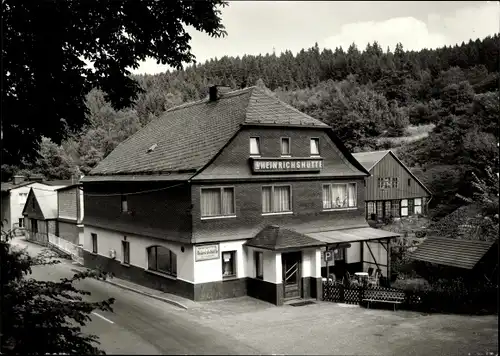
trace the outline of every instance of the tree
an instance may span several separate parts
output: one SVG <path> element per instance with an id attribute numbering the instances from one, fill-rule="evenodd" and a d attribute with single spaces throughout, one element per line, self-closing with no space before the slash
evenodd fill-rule
<path id="1" fill-rule="evenodd" d="M 79 176 L 80 174 L 78 167 L 70 156 L 66 153 L 62 147 L 57 145 L 48 138 L 42 136 L 42 141 L 40 145 L 39 156 L 37 159 L 36 164 L 35 172 L 43 174 L 48 179 L 69 179 L 73 176 Z"/>
<path id="2" fill-rule="evenodd" d="M 57 282 L 28 279 L 32 267 L 42 265 L 51 265 L 61 262 L 50 258 L 54 256 L 46 252 L 34 257 L 29 256 L 25 251 L 13 248 L 9 241 L 12 236 L 12 231 L 2 231 L 2 237 L 0 241 L 0 250 L 2 303 L 1 312 L 2 327 L 0 333 L 0 353 L 5 354 L 45 355 L 50 354 L 105 354 L 98 347 L 98 336 L 82 334 L 81 327 L 91 320 L 89 315 L 95 310 L 105 310 L 112 311 L 113 298 L 99 302 L 87 302 L 82 297 L 91 293 L 75 288 L 74 283 L 86 278 L 106 278 L 106 274 L 98 272 L 81 272 L 76 274 L 71 278 L 65 278 Z"/>
<path id="3" fill-rule="evenodd" d="M 1 147 L 3 164 L 18 164 L 21 157 L 33 162 L 42 136 L 49 138 L 57 144 L 71 131 L 79 129 L 85 122 L 84 96 L 94 87 L 104 91 L 114 108 L 119 109 L 130 106 L 141 88 L 130 76 L 130 68 L 137 69 L 140 62 L 150 56 L 159 62 L 177 68 L 194 60 L 189 43 L 191 38 L 182 25 L 189 25 L 212 36 L 223 36 L 227 33 L 221 23 L 219 7 L 227 5 L 223 0 L 154 2 L 148 1 L 124 1 L 99 0 L 87 1 L 53 0 L 38 2 L 7 0 L 2 2 L 2 62 L 5 75 L 2 87 L 2 98 Z M 92 63 L 92 67 L 87 66 L 85 61 Z"/>

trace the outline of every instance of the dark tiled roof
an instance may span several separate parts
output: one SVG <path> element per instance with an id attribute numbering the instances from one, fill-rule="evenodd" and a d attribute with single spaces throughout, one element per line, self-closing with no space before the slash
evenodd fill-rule
<path id="1" fill-rule="evenodd" d="M 246 243 L 249 246 L 261 248 L 276 251 L 298 248 L 323 246 L 323 243 L 304 234 L 302 234 L 290 229 L 281 228 L 275 225 L 270 225 L 261 230 L 257 235 Z"/>
<path id="2" fill-rule="evenodd" d="M 51 181 L 46 181 L 40 182 L 43 184 L 54 187 L 55 186 L 67 186 L 76 184 L 76 182 L 71 180 L 49 180 Z"/>
<path id="3" fill-rule="evenodd" d="M 416 251 L 410 254 L 410 257 L 417 260 L 429 262 L 447 266 L 468 269 L 472 269 L 483 257 L 495 243 L 494 241 L 487 242 L 485 241 L 465 240 L 437 237 L 430 237 L 417 247 Z"/>
<path id="4" fill-rule="evenodd" d="M 353 153 L 354 158 L 365 167 L 365 169 L 369 171 L 372 168 L 386 155 L 391 151 L 388 150 L 385 150 L 381 151 L 377 151 L 365 152 Z"/>
<path id="5" fill-rule="evenodd" d="M 11 190 L 12 189 L 18 188 L 29 185 L 30 184 L 37 183 L 33 181 L 25 181 L 18 184 L 14 184 L 13 182 L 2 182 L 1 185 L 1 191 L 3 192 L 7 192 Z"/>
<path id="6" fill-rule="evenodd" d="M 268 94 L 263 89 L 256 87 L 251 87 L 225 94 L 214 103 L 207 99 L 182 105 L 171 109 L 123 142 L 91 171 L 89 175 L 104 175 L 119 174 L 176 172 L 188 170 L 198 170 L 207 164 L 239 130 L 242 125 L 247 124 L 293 126 L 312 126 L 329 128 L 326 124 L 307 115 L 302 113 Z M 148 149 L 154 146 L 153 150 Z"/>

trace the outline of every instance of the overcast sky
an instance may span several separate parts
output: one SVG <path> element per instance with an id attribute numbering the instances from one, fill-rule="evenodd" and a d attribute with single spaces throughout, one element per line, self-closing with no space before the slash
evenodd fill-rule
<path id="1" fill-rule="evenodd" d="M 288 49 L 294 53 L 312 47 L 316 41 L 321 48 L 332 48 L 341 46 L 345 49 L 354 42 L 363 50 L 368 42 L 378 41 L 384 50 L 389 46 L 393 50 L 397 42 L 401 42 L 405 49 L 414 50 L 452 45 L 473 39 L 482 38 L 500 32 L 500 7 L 498 1 L 425 1 L 421 2 L 399 1 L 359 1 L 353 2 L 323 1 L 232 1 L 222 11 L 222 20 L 228 34 L 225 38 L 212 38 L 187 26 L 188 31 L 192 37 L 191 46 L 198 63 L 202 63 L 211 58 L 225 56 L 241 56 L 245 54 L 273 53 L 273 47 L 277 55 Z M 169 67 L 156 64 L 155 60 L 146 60 L 135 73 L 147 73 L 152 74 L 164 71 Z"/>

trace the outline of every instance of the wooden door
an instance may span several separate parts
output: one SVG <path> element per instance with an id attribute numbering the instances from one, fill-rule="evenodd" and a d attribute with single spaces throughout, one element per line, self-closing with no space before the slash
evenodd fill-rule
<path id="1" fill-rule="evenodd" d="M 301 298 L 301 278 L 300 273 L 301 257 L 301 252 L 294 252 L 292 253 L 286 253 L 282 254 L 283 281 L 284 291 L 284 299 Z"/>

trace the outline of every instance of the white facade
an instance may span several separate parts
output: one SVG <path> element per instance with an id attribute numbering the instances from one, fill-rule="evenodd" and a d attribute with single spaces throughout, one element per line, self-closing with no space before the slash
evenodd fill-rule
<path id="1" fill-rule="evenodd" d="M 129 243 L 130 257 L 130 265 L 148 270 L 148 264 L 147 248 L 151 246 L 162 246 L 171 250 L 177 257 L 177 279 L 192 283 L 194 283 L 194 259 L 192 245 L 176 243 L 137 235 L 127 234 L 86 225 L 84 228 L 84 250 L 92 253 L 92 244 L 91 233 L 97 234 L 97 254 L 105 257 L 110 258 L 110 252 L 114 250 L 116 260 L 123 262 L 122 242 L 125 236 Z M 184 247 L 184 252 L 181 251 L 181 247 Z M 166 275 L 165 278 L 171 278 Z"/>
<path id="2" fill-rule="evenodd" d="M 27 198 L 28 194 L 31 188 L 42 189 L 47 187 L 46 185 L 37 182 L 33 182 L 33 183 L 16 188 L 11 189 L 9 192 L 9 207 L 2 207 L 2 209 L 8 209 L 8 213 L 6 217 L 8 220 L 8 224 L 5 228 L 10 229 L 14 229 L 19 227 L 20 219 L 25 220 L 22 214 Z"/>

